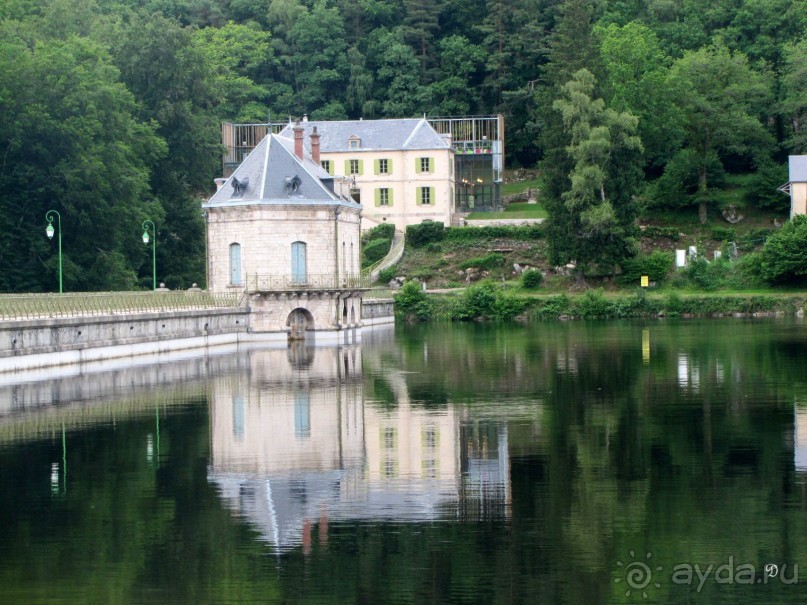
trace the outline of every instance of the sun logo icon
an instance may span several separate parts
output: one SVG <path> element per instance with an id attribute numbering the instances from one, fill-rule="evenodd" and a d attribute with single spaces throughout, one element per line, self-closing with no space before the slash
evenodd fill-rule
<path id="1" fill-rule="evenodd" d="M 651 584 L 656 588 L 660 588 L 660 583 L 653 581 L 653 571 L 660 572 L 664 568 L 657 566 L 655 570 L 651 570 L 650 561 L 652 557 L 652 553 L 646 553 L 645 560 L 636 560 L 635 554 L 632 549 L 629 553 L 632 560 L 626 563 L 618 560 L 617 565 L 625 570 L 625 580 L 627 587 L 625 594 L 626 597 L 630 597 L 635 590 L 637 594 L 641 593 L 643 600 L 649 596 L 646 590 Z M 620 577 L 615 579 L 615 583 L 619 584 L 624 579 Z"/>

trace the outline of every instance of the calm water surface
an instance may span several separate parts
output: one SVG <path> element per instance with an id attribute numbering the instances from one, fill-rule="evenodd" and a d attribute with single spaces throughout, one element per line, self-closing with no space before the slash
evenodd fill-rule
<path id="1" fill-rule="evenodd" d="M 807 323 L 790 320 L 716 320 L 633 323 L 550 323 L 527 326 L 431 326 L 376 330 L 361 345 L 342 348 L 262 350 L 34 381 L 34 376 L 0 376 L 0 604 L 167 603 L 455 604 L 536 603 L 804 603 L 807 599 Z"/>

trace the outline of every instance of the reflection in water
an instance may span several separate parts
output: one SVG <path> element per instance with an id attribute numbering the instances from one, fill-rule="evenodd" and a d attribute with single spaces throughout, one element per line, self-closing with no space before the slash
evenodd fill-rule
<path id="1" fill-rule="evenodd" d="M 412 404 L 403 372 L 391 371 L 386 376 L 387 385 L 394 395 L 395 406 L 386 407 L 363 401 L 362 352 L 359 346 L 337 348 L 298 348 L 289 354 L 276 350 L 253 351 L 246 372 L 214 379 L 211 394 L 212 453 L 209 477 L 233 512 L 248 519 L 278 551 L 310 544 L 312 528 L 318 524 L 320 539 L 327 539 L 328 521 L 371 520 L 419 521 L 509 514 L 509 471 L 507 431 L 503 424 L 463 422 L 452 404 L 440 410 L 429 410 Z"/>

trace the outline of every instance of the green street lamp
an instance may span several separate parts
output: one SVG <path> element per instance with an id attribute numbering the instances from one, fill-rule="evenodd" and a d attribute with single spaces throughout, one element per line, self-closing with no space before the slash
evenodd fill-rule
<path id="1" fill-rule="evenodd" d="M 58 229 L 58 254 L 59 276 L 59 294 L 63 293 L 62 253 L 61 217 L 59 212 L 55 210 L 49 210 L 46 214 L 46 219 L 48 222 L 46 229 L 46 233 L 49 239 L 52 239 L 55 231 L 53 225 L 54 215 L 58 219 L 57 223 Z"/>
<path id="2" fill-rule="evenodd" d="M 149 220 L 145 220 L 142 225 L 144 231 L 142 236 L 143 244 L 148 245 L 150 238 L 149 231 L 151 231 L 152 245 L 153 273 L 153 290 L 156 290 L 157 286 L 156 277 L 156 228 L 153 222 Z"/>

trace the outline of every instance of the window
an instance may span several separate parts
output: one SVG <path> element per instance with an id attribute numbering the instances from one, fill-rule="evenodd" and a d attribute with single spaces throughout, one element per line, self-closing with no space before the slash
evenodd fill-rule
<path id="1" fill-rule="evenodd" d="M 291 244 L 291 274 L 292 282 L 296 284 L 304 284 L 307 280 L 307 274 L 306 243 L 304 242 L 298 241 Z"/>
<path id="2" fill-rule="evenodd" d="M 243 285 L 241 265 L 241 248 L 239 243 L 232 243 L 230 246 L 230 285 L 235 286 L 239 286 Z"/>
<path id="3" fill-rule="evenodd" d="M 349 149 L 353 150 L 362 148 L 361 147 L 361 139 L 357 137 L 354 136 L 349 139 Z"/>
<path id="4" fill-rule="evenodd" d="M 322 160 L 321 163 L 322 168 L 331 175 L 333 175 L 333 171 L 332 164 L 331 160 Z"/>
<path id="5" fill-rule="evenodd" d="M 418 187 L 418 201 L 419 205 L 432 205 L 433 201 L 433 187 Z"/>
<path id="6" fill-rule="evenodd" d="M 433 168 L 432 163 L 432 158 L 428 157 L 422 157 L 420 158 L 416 158 L 416 171 L 419 173 L 431 173 Z"/>
<path id="7" fill-rule="evenodd" d="M 376 167 L 375 174 L 382 174 L 387 175 L 391 173 L 391 160 L 384 158 L 386 159 L 380 159 L 376 160 Z"/>
<path id="8" fill-rule="evenodd" d="M 392 197 L 390 188 L 377 188 L 376 191 L 376 206 L 391 206 Z"/>
<path id="9" fill-rule="evenodd" d="M 345 176 L 358 175 L 363 175 L 363 161 L 359 159 L 350 159 L 345 161 Z"/>

